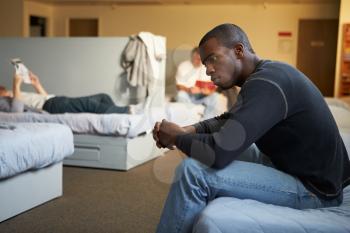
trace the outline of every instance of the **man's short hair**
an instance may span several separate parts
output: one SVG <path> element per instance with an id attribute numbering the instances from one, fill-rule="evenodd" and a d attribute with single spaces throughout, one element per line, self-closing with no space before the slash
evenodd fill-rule
<path id="1" fill-rule="evenodd" d="M 253 49 L 245 32 L 238 26 L 234 24 L 226 23 L 227 24 L 222 24 L 217 26 L 205 34 L 203 38 L 201 40 L 199 44 L 199 47 L 207 41 L 212 38 L 216 38 L 220 44 L 221 43 L 224 47 L 231 48 L 238 43 L 242 43 L 245 48 L 246 49 L 252 53 L 255 53 Z"/>

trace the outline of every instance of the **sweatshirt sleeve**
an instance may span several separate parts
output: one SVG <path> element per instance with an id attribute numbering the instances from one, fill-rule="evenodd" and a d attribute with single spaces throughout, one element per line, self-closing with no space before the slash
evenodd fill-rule
<path id="1" fill-rule="evenodd" d="M 224 124 L 229 118 L 230 114 L 231 113 L 225 113 L 217 117 L 200 122 L 193 125 L 195 127 L 196 131 L 196 133 L 202 134 L 203 133 L 213 133 L 218 131 Z"/>
<path id="2" fill-rule="evenodd" d="M 239 96 L 240 100 L 238 104 L 225 115 L 218 119 L 200 123 L 195 126 L 199 128 L 199 133 L 193 134 L 180 135 L 176 139 L 176 146 L 182 151 L 189 156 L 200 161 L 208 166 L 216 168 L 223 168 L 235 159 L 241 153 L 260 138 L 271 128 L 287 116 L 288 107 L 285 95 L 282 89 L 277 84 L 264 79 L 254 79 L 246 82 L 241 91 Z"/>

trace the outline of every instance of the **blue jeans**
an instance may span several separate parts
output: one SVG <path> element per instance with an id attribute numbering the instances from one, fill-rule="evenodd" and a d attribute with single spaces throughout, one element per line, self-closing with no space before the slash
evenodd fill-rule
<path id="1" fill-rule="evenodd" d="M 198 215 L 206 206 L 210 201 L 218 197 L 233 197 L 241 199 L 251 199 L 266 203 L 299 209 L 335 206 L 340 205 L 342 197 L 337 200 L 324 201 L 320 199 L 315 195 L 306 189 L 299 179 L 275 169 L 267 158 L 253 145 L 240 155 L 240 160 L 236 160 L 223 169 L 219 170 L 212 169 L 191 158 L 184 160 L 178 167 L 176 171 L 175 180 L 170 189 L 156 233 L 187 233 L 192 231 L 192 227 Z"/>
<path id="2" fill-rule="evenodd" d="M 188 93 L 184 91 L 178 91 L 176 99 L 179 102 L 186 103 L 199 104 L 203 104 L 205 107 L 203 118 L 203 120 L 212 118 L 219 115 L 223 113 L 219 106 L 220 106 L 220 98 L 219 94 L 215 92 L 210 95 L 206 96 L 202 95 L 191 95 Z"/>
<path id="3" fill-rule="evenodd" d="M 47 112 L 55 114 L 60 113 L 80 113 L 85 112 L 89 113 L 104 114 L 120 113 L 120 114 L 129 112 L 129 106 L 116 106 L 110 96 L 106 94 L 102 93 L 99 94 L 81 97 L 71 97 L 59 96 L 48 99 L 43 106 L 43 110 L 47 111 Z"/>

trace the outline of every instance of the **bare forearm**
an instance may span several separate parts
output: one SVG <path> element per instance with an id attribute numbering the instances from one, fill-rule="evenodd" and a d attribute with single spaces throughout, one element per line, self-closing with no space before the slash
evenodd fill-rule
<path id="1" fill-rule="evenodd" d="M 30 73 L 30 80 L 31 78 L 32 85 L 38 94 L 40 94 L 44 96 L 47 96 L 48 94 L 42 85 L 40 81 L 38 76 L 31 72 Z"/>
<path id="2" fill-rule="evenodd" d="M 35 85 L 34 87 L 37 93 L 42 95 L 47 96 L 48 94 L 41 84 L 37 84 L 39 85 Z"/>
<path id="3" fill-rule="evenodd" d="M 21 100 L 22 96 L 21 89 L 21 84 L 20 82 L 16 82 L 16 80 L 13 84 L 13 98 L 17 100 Z"/>

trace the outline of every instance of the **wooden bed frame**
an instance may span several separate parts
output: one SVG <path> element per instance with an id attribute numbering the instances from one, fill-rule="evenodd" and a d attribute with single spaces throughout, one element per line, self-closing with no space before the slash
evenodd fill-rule
<path id="1" fill-rule="evenodd" d="M 6 179 L 0 180 L 0 222 L 10 218 L 30 209 L 55 198 L 62 196 L 62 162 L 60 162 L 44 168 L 36 170 L 28 171 Z"/>

